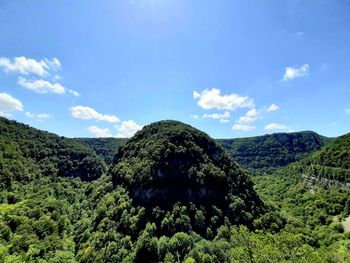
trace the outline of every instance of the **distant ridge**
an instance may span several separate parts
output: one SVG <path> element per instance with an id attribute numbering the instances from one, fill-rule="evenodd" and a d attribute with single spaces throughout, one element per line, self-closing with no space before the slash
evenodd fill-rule
<path id="1" fill-rule="evenodd" d="M 102 159 L 97 157 L 95 153 L 87 147 L 71 139 L 66 138 L 44 131 L 39 130 L 23 124 L 0 117 L 0 175 L 0 189 L 3 187 L 10 188 L 12 180 L 24 183 L 47 176 L 78 177 L 86 181 L 97 179 L 106 170 L 105 165 Z"/>
<path id="2" fill-rule="evenodd" d="M 220 146 L 230 153 L 230 154 L 237 163 L 254 174 L 261 174 L 265 172 L 270 172 L 275 168 L 281 167 L 302 159 L 314 152 L 320 149 L 334 139 L 323 136 L 311 131 L 300 131 L 302 132 L 284 133 L 276 133 L 252 137 L 221 139 L 215 139 Z M 73 139 L 91 148 L 95 153 L 104 158 L 107 164 L 111 163 L 119 147 L 124 144 L 127 140 L 126 138 L 75 138 Z"/>
<path id="3" fill-rule="evenodd" d="M 316 152 L 311 155 L 295 165 L 300 172 L 307 175 L 319 178 L 324 178 L 333 180 L 337 180 L 343 182 L 350 182 L 350 133 L 349 133 L 335 139 L 323 148 Z"/>
<path id="4" fill-rule="evenodd" d="M 303 132 L 283 133 L 277 133 L 260 136 L 234 139 L 217 139 L 218 143 L 231 154 L 235 161 L 254 174 L 262 174 L 266 172 L 270 173 L 275 168 L 284 166 L 302 159 L 314 152 L 320 149 L 334 139 L 325 137 L 311 131 L 301 131 Z"/>

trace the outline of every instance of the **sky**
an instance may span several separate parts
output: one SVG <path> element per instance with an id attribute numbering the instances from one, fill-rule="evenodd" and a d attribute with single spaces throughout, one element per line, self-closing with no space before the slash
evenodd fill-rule
<path id="1" fill-rule="evenodd" d="M 312 130 L 326 136 L 338 136 L 350 131 L 350 2 L 345 0 L 323 1 L 285 0 L 248 1 L 158 0 L 119 0 L 83 1 L 60 0 L 55 1 L 35 0 L 0 0 L 0 115 L 67 137 L 129 137 L 145 125 L 164 119 L 174 119 L 190 124 L 216 138 L 249 137 L 268 133 Z"/>

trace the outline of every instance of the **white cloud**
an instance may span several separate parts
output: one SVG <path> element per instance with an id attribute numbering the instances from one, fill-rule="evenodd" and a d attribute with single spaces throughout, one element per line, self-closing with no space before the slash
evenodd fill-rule
<path id="1" fill-rule="evenodd" d="M 60 61 L 56 58 L 51 59 L 37 60 L 22 56 L 20 57 L 16 57 L 12 60 L 8 58 L 2 57 L 0 59 L 0 67 L 2 67 L 5 72 L 10 72 L 22 74 L 24 75 L 33 74 L 40 76 L 48 75 L 50 70 L 56 71 L 56 70 L 60 69 L 61 65 Z"/>
<path id="2" fill-rule="evenodd" d="M 196 92 L 198 91 L 193 91 L 193 98 L 196 99 L 200 97 L 201 96 L 200 93 Z"/>
<path id="3" fill-rule="evenodd" d="M 241 96 L 237 94 L 221 95 L 221 90 L 214 88 L 210 90 L 207 89 L 200 93 L 196 91 L 193 92 L 194 99 L 198 99 L 198 105 L 202 108 L 207 110 L 210 109 L 229 110 L 233 111 L 238 108 L 242 108 L 246 107 L 250 108 L 254 106 L 253 99 L 246 97 Z"/>
<path id="4" fill-rule="evenodd" d="M 232 128 L 233 130 L 244 131 L 251 131 L 255 129 L 257 127 L 249 125 L 238 124 L 234 124 Z"/>
<path id="5" fill-rule="evenodd" d="M 192 114 L 191 113 L 190 118 L 197 119 L 200 117 L 196 114 Z"/>
<path id="6" fill-rule="evenodd" d="M 268 107 L 267 112 L 273 112 L 278 110 L 279 108 L 279 106 L 275 104 L 272 104 Z"/>
<path id="7" fill-rule="evenodd" d="M 40 113 L 36 115 L 38 117 L 36 118 L 42 119 L 46 119 L 51 117 L 50 114 L 46 113 Z"/>
<path id="8" fill-rule="evenodd" d="M 29 89 L 37 93 L 42 93 L 40 94 L 49 93 L 63 94 L 67 91 L 66 90 L 61 84 L 57 83 L 51 83 L 48 81 L 40 79 L 41 80 L 28 81 L 27 79 L 20 77 L 18 81 L 18 84 L 25 88 Z"/>
<path id="9" fill-rule="evenodd" d="M 220 123 L 228 123 L 230 121 L 227 119 L 220 119 Z"/>
<path id="10" fill-rule="evenodd" d="M 91 126 L 87 128 L 89 132 L 90 132 L 96 136 L 94 137 L 112 137 L 112 134 L 108 128 L 100 128 L 94 125 Z"/>
<path id="11" fill-rule="evenodd" d="M 17 73 L 21 75 L 30 75 L 31 80 L 21 77 L 20 76 L 17 83 L 23 87 L 29 89 L 38 93 L 50 93 L 63 94 L 67 92 L 75 96 L 81 96 L 77 91 L 65 88 L 59 83 L 56 82 L 62 77 L 56 74 L 52 76 L 51 74 L 61 69 L 61 62 L 57 58 L 37 60 L 22 56 L 11 59 L 3 57 L 0 58 L 0 67 L 7 73 L 11 72 L 13 73 Z M 33 79 L 36 77 L 32 75 L 36 75 L 42 77 L 41 79 Z M 49 78 L 52 80 L 47 80 Z"/>
<path id="12" fill-rule="evenodd" d="M 253 117 L 243 116 L 239 118 L 238 122 L 243 123 L 250 123 L 254 122 L 260 118 L 258 117 Z"/>
<path id="13" fill-rule="evenodd" d="M 246 116 L 241 116 L 238 121 L 238 123 L 250 123 L 254 122 L 260 118 L 261 118 L 258 114 L 257 110 L 254 108 L 252 108 L 252 109 L 248 111 L 245 115 Z"/>
<path id="14" fill-rule="evenodd" d="M 287 129 L 287 126 L 283 124 L 273 123 L 269 123 L 271 124 L 267 124 L 264 128 L 266 130 L 282 130 Z"/>
<path id="15" fill-rule="evenodd" d="M 143 128 L 144 127 L 138 124 L 135 121 L 131 120 L 127 120 L 129 121 L 124 121 L 119 125 L 121 126 L 117 126 L 117 132 L 118 130 L 117 137 L 123 138 L 127 138 L 131 137 L 139 130 Z"/>
<path id="16" fill-rule="evenodd" d="M 75 96 L 81 96 L 78 92 L 70 89 L 67 89 L 69 93 L 70 93 Z"/>
<path id="17" fill-rule="evenodd" d="M 252 123 L 260 119 L 262 119 L 262 112 L 264 112 L 263 110 L 257 111 L 256 108 L 252 108 L 243 116 L 241 116 L 237 122 L 238 123 Z M 275 104 L 271 104 L 266 110 L 268 112 L 270 112 L 275 111 L 279 109 L 279 106 Z"/>
<path id="18" fill-rule="evenodd" d="M 222 114 L 216 114 L 218 113 L 212 114 L 204 114 L 203 117 L 205 118 L 220 119 L 226 119 L 230 118 L 230 112 L 228 111 L 226 111 Z"/>
<path id="19" fill-rule="evenodd" d="M 309 75 L 309 70 L 310 68 L 308 64 L 305 64 L 300 67 L 287 67 L 286 66 L 285 71 L 282 81 L 287 81 L 296 78 L 304 77 Z"/>
<path id="20" fill-rule="evenodd" d="M 50 114 L 46 113 L 33 114 L 33 113 L 27 111 L 26 113 L 25 111 L 25 115 L 29 118 L 35 118 L 39 121 L 50 118 L 51 116 Z"/>
<path id="21" fill-rule="evenodd" d="M 52 58 L 51 60 L 47 59 L 44 59 L 45 63 L 47 64 L 49 69 L 55 71 L 60 70 L 61 68 L 61 62 L 56 58 Z"/>
<path id="22" fill-rule="evenodd" d="M 99 113 L 93 109 L 89 107 L 83 106 L 75 106 L 70 108 L 71 114 L 74 118 L 88 120 L 96 119 L 94 120 L 104 121 L 112 123 L 115 123 L 120 121 L 119 118 L 113 115 L 106 115 Z"/>
<path id="23" fill-rule="evenodd" d="M 350 108 L 346 108 L 348 109 L 345 109 L 345 113 L 350 114 Z"/>
<path id="24" fill-rule="evenodd" d="M 80 94 L 76 91 L 63 87 L 61 84 L 57 83 L 52 83 L 46 80 L 41 79 L 37 80 L 33 80 L 31 81 L 26 79 L 22 77 L 20 77 L 17 83 L 23 87 L 33 91 L 37 93 L 43 94 L 50 93 L 63 94 L 67 92 L 75 96 L 80 96 Z"/>
<path id="25" fill-rule="evenodd" d="M 6 93 L 0 93 L 0 116 L 8 116 L 12 113 L 10 112 L 19 111 L 23 111 L 23 104 L 17 99 Z"/>
<path id="26" fill-rule="evenodd" d="M 246 115 L 248 117 L 254 117 L 258 115 L 258 113 L 256 109 L 254 108 L 253 108 L 247 112 Z"/>

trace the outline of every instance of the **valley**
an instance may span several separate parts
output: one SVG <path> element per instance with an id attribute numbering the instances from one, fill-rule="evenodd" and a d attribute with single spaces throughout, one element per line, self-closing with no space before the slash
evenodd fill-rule
<path id="1" fill-rule="evenodd" d="M 0 117 L 0 262 L 251 262 L 350 262 L 350 234 L 348 227 L 350 208 L 349 181 L 350 155 L 349 134 L 335 138 L 327 138 L 312 132 L 274 134 L 251 138 L 213 140 L 206 134 L 186 124 L 175 121 L 161 121 L 146 126 L 130 139 L 100 138 L 84 138 L 70 139 L 35 129 L 20 123 Z"/>

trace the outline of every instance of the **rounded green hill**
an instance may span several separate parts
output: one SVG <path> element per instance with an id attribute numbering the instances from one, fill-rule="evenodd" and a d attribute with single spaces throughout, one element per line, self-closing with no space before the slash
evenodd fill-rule
<path id="1" fill-rule="evenodd" d="M 159 207 L 166 210 L 177 203 L 205 208 L 209 219 L 214 211 L 218 211 L 219 220 L 223 221 L 226 216 L 232 223 L 249 223 L 264 210 L 264 205 L 254 190 L 251 180 L 247 176 L 221 147 L 211 138 L 206 134 L 186 124 L 176 121 L 161 121 L 146 126 L 119 149 L 115 159 L 115 164 L 111 171 L 114 185 L 122 185 L 128 188 L 133 200 L 137 203 L 147 207 Z"/>

